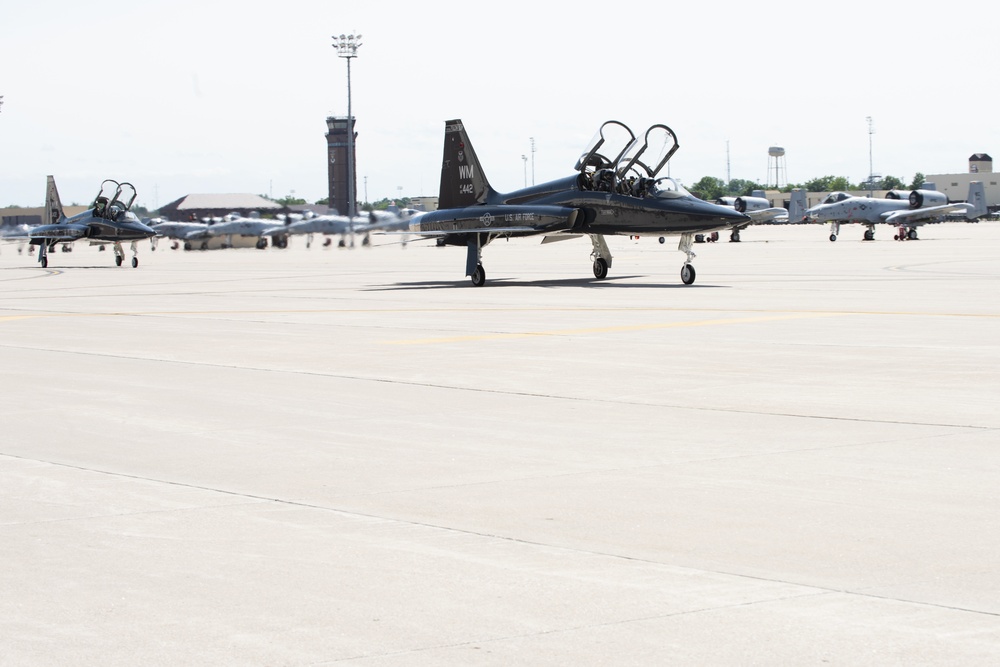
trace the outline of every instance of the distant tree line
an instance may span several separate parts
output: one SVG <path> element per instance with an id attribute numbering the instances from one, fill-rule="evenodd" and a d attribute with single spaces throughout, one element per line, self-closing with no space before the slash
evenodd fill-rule
<path id="1" fill-rule="evenodd" d="M 789 184 L 780 188 L 780 192 L 789 192 L 793 189 L 800 188 L 810 192 L 821 192 L 863 190 L 921 189 L 925 182 L 924 174 L 917 172 L 908 186 L 900 177 L 888 176 L 877 179 L 871 184 L 866 180 L 856 184 L 842 176 L 825 176 L 812 179 L 800 184 Z M 728 182 L 715 177 L 706 176 L 687 188 L 692 194 L 701 199 L 709 201 L 724 197 L 750 196 L 754 190 L 773 189 L 755 182 L 743 179 L 733 179 Z"/>

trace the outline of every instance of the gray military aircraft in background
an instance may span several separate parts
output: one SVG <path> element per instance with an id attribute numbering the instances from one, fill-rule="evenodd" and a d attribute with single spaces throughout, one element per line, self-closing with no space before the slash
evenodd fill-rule
<path id="1" fill-rule="evenodd" d="M 177 222 L 155 218 L 150 221 L 150 227 L 155 230 L 156 236 L 151 241 L 155 250 L 158 238 L 167 238 L 174 239 L 174 248 L 178 248 L 178 241 L 183 243 L 184 250 L 191 250 L 194 243 L 200 240 L 202 249 L 207 249 L 207 233 L 208 223 L 191 221 L 185 222 Z"/>
<path id="2" fill-rule="evenodd" d="M 970 221 L 988 213 L 983 184 L 975 180 L 969 184 L 968 202 L 949 203 L 946 194 L 937 191 L 916 189 L 909 193 L 890 191 L 884 199 L 851 196 L 844 192 L 833 192 L 819 204 L 808 209 L 804 213 L 806 222 L 831 223 L 830 242 L 836 241 L 842 223 L 859 223 L 866 226 L 863 238 L 866 242 L 874 240 L 875 224 L 883 223 L 898 226 L 897 240 L 918 240 L 917 225 L 943 221 L 949 217 L 959 215 Z"/>
<path id="3" fill-rule="evenodd" d="M 761 190 L 754 190 L 750 196 L 730 197 L 721 197 L 716 199 L 716 204 L 729 207 L 748 216 L 751 220 L 743 224 L 733 226 L 730 233 L 730 242 L 741 242 L 740 232 L 750 225 L 767 224 L 787 224 L 789 220 L 788 211 L 781 207 L 772 207 Z"/>
<path id="4" fill-rule="evenodd" d="M 481 262 L 482 248 L 494 239 L 543 235 L 543 242 L 587 235 L 592 243 L 593 273 L 598 280 L 606 277 L 613 262 L 604 235 L 647 236 L 681 235 L 678 249 L 687 255 L 680 274 L 684 284 L 693 284 L 695 277 L 692 246 L 695 234 L 731 228 L 751 220 L 739 211 L 697 199 L 671 178 L 658 175 L 678 147 L 675 133 L 664 124 L 653 125 L 638 139 L 625 124 L 613 120 L 604 123 L 577 162 L 574 175 L 504 194 L 494 191 L 486 178 L 461 120 L 446 121 L 438 210 L 417 215 L 408 226 L 413 235 L 439 238 L 440 243 L 467 247 L 466 272 L 475 286 L 483 286 L 486 274 Z"/>
<path id="5" fill-rule="evenodd" d="M 273 246 L 279 248 L 287 248 L 287 233 L 286 228 L 290 224 L 290 220 L 277 221 L 272 219 L 256 218 L 245 218 L 235 213 L 231 213 L 223 217 L 221 221 L 210 224 L 204 231 L 209 237 L 224 237 L 223 247 L 233 247 L 233 236 L 257 237 L 256 248 L 263 249 L 267 247 L 269 237 Z"/>
<path id="6" fill-rule="evenodd" d="M 133 256 L 131 262 L 133 268 L 138 266 L 137 241 L 155 236 L 157 232 L 141 222 L 130 209 L 136 197 L 135 188 L 129 183 L 119 183 L 110 179 L 103 181 L 100 191 L 88 210 L 69 218 L 65 216 L 53 176 L 49 175 L 47 179 L 46 206 L 46 217 L 49 223 L 33 227 L 29 234 L 29 244 L 39 246 L 38 261 L 44 269 L 48 264 L 47 253 L 58 244 L 87 239 L 96 245 L 113 244 L 116 265 L 121 266 L 124 259 L 124 252 L 121 245 L 122 241 L 130 241 Z"/>

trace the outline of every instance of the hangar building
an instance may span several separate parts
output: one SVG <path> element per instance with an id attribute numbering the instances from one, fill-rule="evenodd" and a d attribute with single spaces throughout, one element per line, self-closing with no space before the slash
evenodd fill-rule
<path id="1" fill-rule="evenodd" d="M 285 206 L 255 194 L 190 194 L 158 208 L 158 215 L 176 221 L 217 217 L 221 217 L 233 212 L 248 218 L 254 213 L 266 216 L 282 212 Z"/>

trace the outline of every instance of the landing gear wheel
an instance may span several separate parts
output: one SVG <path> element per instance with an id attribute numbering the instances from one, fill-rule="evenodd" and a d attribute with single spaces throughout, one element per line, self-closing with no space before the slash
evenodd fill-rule
<path id="1" fill-rule="evenodd" d="M 690 264 L 685 264 L 682 268 L 681 273 L 681 277 L 683 284 L 690 285 L 694 283 L 696 276 L 696 272 L 694 267 Z"/>
<path id="2" fill-rule="evenodd" d="M 665 242 L 665 237 L 661 237 L 663 236 L 659 237 L 659 242 L 660 244 L 664 244 Z"/>
<path id="3" fill-rule="evenodd" d="M 594 262 L 593 269 L 594 276 L 599 280 L 606 278 L 608 274 L 608 266 L 607 261 L 603 258 L 598 258 Z"/>
<path id="4" fill-rule="evenodd" d="M 740 234 L 738 230 L 735 230 L 731 232 L 730 238 L 730 242 L 734 242 L 736 243 L 740 242 Z"/>
<path id="5" fill-rule="evenodd" d="M 874 240 L 874 232 L 870 230 L 866 230 L 863 237 L 865 241 L 870 241 Z"/>
<path id="6" fill-rule="evenodd" d="M 912 240 L 918 240 L 918 237 L 917 232 L 914 228 L 907 233 L 907 239 Z"/>
<path id="7" fill-rule="evenodd" d="M 829 238 L 829 239 L 831 242 L 835 242 L 837 239 L 837 235 L 835 234 L 831 234 Z"/>
<path id="8" fill-rule="evenodd" d="M 138 260 L 137 257 L 133 257 L 131 261 L 132 268 L 137 268 L 138 264 Z"/>
<path id="9" fill-rule="evenodd" d="M 116 266 L 121 266 L 123 262 L 123 257 L 119 255 L 115 255 L 115 260 Z"/>
<path id="10" fill-rule="evenodd" d="M 477 265 L 471 277 L 472 284 L 477 287 L 482 287 L 485 283 L 486 276 L 485 271 L 482 265 Z"/>
<path id="11" fill-rule="evenodd" d="M 41 267 L 43 268 L 47 268 L 47 257 L 42 257 L 40 261 Z"/>
<path id="12" fill-rule="evenodd" d="M 256 249 L 262 250 L 267 248 L 267 241 L 263 238 L 260 238 L 256 243 Z"/>

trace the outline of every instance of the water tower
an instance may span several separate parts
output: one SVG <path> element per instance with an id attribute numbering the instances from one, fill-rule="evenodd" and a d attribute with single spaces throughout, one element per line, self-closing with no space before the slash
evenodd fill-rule
<path id="1" fill-rule="evenodd" d="M 779 189 L 787 184 L 787 176 L 785 160 L 785 151 L 784 147 L 772 146 L 768 149 L 769 162 L 768 160 L 768 170 L 766 186 L 769 186 L 773 182 L 776 189 Z"/>

